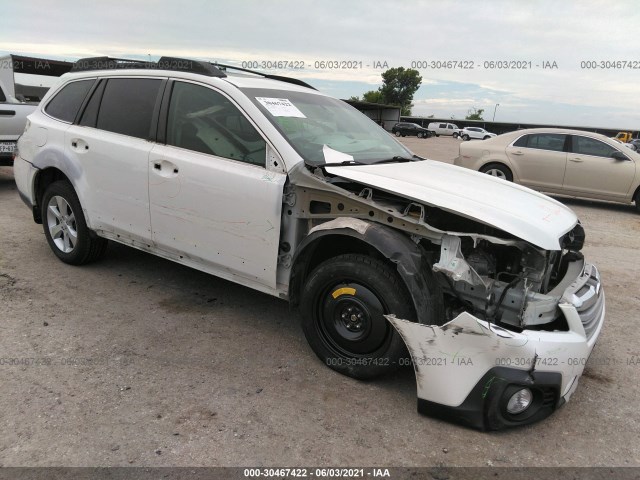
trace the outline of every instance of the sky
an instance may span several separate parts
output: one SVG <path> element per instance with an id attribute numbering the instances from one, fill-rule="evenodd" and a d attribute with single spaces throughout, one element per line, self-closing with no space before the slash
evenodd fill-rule
<path id="1" fill-rule="evenodd" d="M 271 0 L 233 0 L 127 1 L 91 2 L 71 0 L 28 0 L 3 3 L 0 55 L 9 53 L 70 60 L 91 56 L 156 59 L 165 55 L 216 61 L 301 78 L 325 93 L 345 99 L 380 87 L 382 72 L 390 67 L 418 68 L 424 80 L 414 97 L 413 115 L 463 119 L 472 108 L 484 109 L 484 119 L 499 121 L 640 129 L 640 10 L 634 0 L 528 1 L 504 0 L 465 1 L 451 0 Z M 290 69 L 282 61 L 302 68 Z"/>

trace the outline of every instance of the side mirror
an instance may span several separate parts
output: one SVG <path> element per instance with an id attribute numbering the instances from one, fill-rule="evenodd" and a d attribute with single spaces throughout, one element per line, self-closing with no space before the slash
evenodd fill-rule
<path id="1" fill-rule="evenodd" d="M 625 154 L 619 151 L 615 151 L 611 154 L 611 158 L 621 161 L 628 161 L 629 159 Z"/>

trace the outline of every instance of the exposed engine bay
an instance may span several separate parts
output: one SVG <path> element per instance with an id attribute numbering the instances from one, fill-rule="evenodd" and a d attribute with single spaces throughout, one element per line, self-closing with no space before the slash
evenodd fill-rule
<path id="1" fill-rule="evenodd" d="M 399 195 L 334 176 L 329 176 L 320 168 L 304 171 L 306 179 L 296 178 L 296 188 L 289 189 L 290 204 L 299 220 L 308 219 L 307 227 L 301 227 L 304 234 L 325 222 L 342 217 L 358 218 L 382 224 L 404 232 L 419 246 L 442 290 L 445 315 L 438 324 L 446 323 L 465 311 L 480 319 L 517 331 L 524 329 L 555 330 L 566 330 L 566 324 L 558 306 L 568 279 L 573 281 L 581 272 L 566 276 L 567 270 L 572 263 L 582 265 L 581 249 L 584 243 L 584 230 L 578 222 L 572 230 L 556 240 L 561 249 L 553 250 L 543 249 L 508 232 L 477 220 L 434 206 L 414 201 Z"/>
<path id="2" fill-rule="evenodd" d="M 584 231 L 579 224 L 564 239 L 562 251 L 544 251 L 527 244 L 519 243 L 511 245 L 493 243 L 489 240 L 450 234 L 442 236 L 438 261 L 432 265 L 445 294 L 446 316 L 447 322 L 464 311 L 491 323 L 518 328 L 561 328 L 562 317 L 556 307 L 566 285 L 556 288 L 565 276 L 569 262 L 581 258 L 580 250 L 584 241 Z"/>

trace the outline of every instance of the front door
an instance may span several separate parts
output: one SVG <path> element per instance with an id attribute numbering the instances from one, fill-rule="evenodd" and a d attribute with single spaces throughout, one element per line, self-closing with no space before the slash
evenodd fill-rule
<path id="1" fill-rule="evenodd" d="M 611 157 L 613 152 L 623 151 L 625 147 L 619 150 L 599 140 L 589 137 L 578 135 L 573 135 L 571 152 L 569 153 L 564 184 L 564 190 L 568 193 L 572 193 L 603 198 L 619 199 L 627 195 L 635 176 L 635 163 L 630 160 L 619 160 Z"/>
<path id="2" fill-rule="evenodd" d="M 151 220 L 154 243 L 160 248 L 207 265 L 223 277 L 239 276 L 275 289 L 283 190 L 286 174 L 269 171 L 265 168 L 267 143 L 247 118 L 229 98 L 210 87 L 194 83 L 176 81 L 173 86 L 167 115 L 166 145 L 155 144 L 149 158 L 149 189 Z"/>

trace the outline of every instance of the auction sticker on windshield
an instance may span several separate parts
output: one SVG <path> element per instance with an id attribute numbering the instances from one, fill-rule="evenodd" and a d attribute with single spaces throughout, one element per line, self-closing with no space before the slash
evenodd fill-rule
<path id="1" fill-rule="evenodd" d="M 306 118 L 306 116 L 294 105 L 287 99 L 282 98 L 260 97 L 255 97 L 274 117 L 291 117 Z"/>

